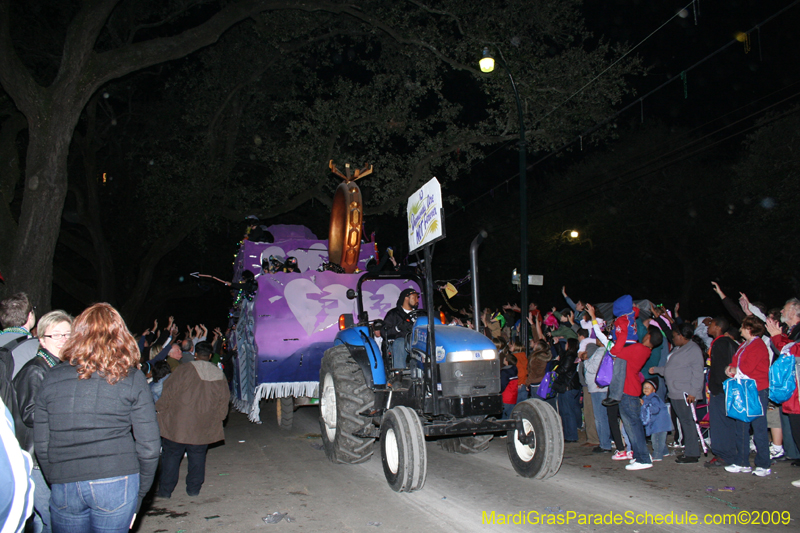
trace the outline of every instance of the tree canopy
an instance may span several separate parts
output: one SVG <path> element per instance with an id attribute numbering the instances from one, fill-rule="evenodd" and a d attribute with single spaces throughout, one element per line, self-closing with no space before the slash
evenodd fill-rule
<path id="1" fill-rule="evenodd" d="M 435 174 L 452 196 L 458 194 L 457 180 L 491 149 L 515 141 L 519 130 L 514 99 L 501 63 L 490 76 L 478 72 L 477 61 L 484 46 L 503 57 L 519 88 L 530 150 L 548 150 L 603 119 L 627 92 L 626 77 L 641 71 L 636 58 L 615 62 L 625 50 L 585 31 L 578 1 L 545 0 L 404 2 L 296 2 L 175 0 L 170 2 L 109 0 L 59 3 L 58 11 L 44 10 L 44 4 L 0 2 L 0 82 L 10 98 L 1 109 L 0 151 L 23 154 L 19 165 L 3 168 L 0 222 L 15 239 L 0 257 L 8 291 L 27 290 L 42 308 L 49 305 L 54 253 L 69 189 L 75 190 L 77 221 L 91 230 L 93 265 L 99 271 L 103 222 L 130 211 L 145 214 L 139 231 L 152 237 L 132 291 L 139 307 L 146 298 L 155 265 L 198 226 L 219 217 L 236 218 L 255 212 L 267 218 L 291 210 L 312 199 L 328 204 L 336 183 L 327 170 L 328 161 L 375 164 L 376 173 L 363 182 L 368 214 L 395 210 L 415 188 Z M 127 165 L 117 164 L 117 180 L 128 180 L 115 201 L 126 203 L 111 213 L 91 196 L 101 171 L 91 161 L 91 147 L 79 143 L 103 138 L 96 126 L 128 111 L 156 112 L 126 131 Z M 159 197 L 210 215 L 189 217 L 181 209 L 161 210 L 158 204 L 130 193 L 135 190 L 158 191 Z M 105 283 L 107 295 L 115 281 L 113 272 Z M 91 221 L 97 208 L 104 214 Z"/>

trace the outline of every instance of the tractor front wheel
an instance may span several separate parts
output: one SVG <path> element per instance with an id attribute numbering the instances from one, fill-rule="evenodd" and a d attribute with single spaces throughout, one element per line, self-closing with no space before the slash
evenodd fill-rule
<path id="1" fill-rule="evenodd" d="M 518 474 L 524 477 L 540 479 L 546 479 L 552 477 L 560 468 L 563 456 L 564 443 L 562 425 L 558 413 L 546 402 L 535 399 L 529 399 L 517 404 L 512 412 L 511 418 L 521 420 L 525 432 L 529 437 L 530 441 L 525 444 L 520 442 L 517 430 L 509 431 L 507 438 L 507 451 L 513 467 Z"/>

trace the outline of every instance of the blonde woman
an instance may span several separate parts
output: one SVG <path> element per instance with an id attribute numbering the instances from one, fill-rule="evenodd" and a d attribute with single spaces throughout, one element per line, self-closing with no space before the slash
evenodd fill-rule
<path id="1" fill-rule="evenodd" d="M 42 533 L 51 532 L 49 506 L 50 490 L 36 461 L 34 450 L 34 417 L 35 401 L 47 371 L 61 362 L 61 351 L 71 334 L 73 317 L 61 310 L 55 310 L 43 315 L 36 326 L 40 345 L 37 355 L 23 366 L 12 381 L 16 393 L 18 408 L 15 418 L 15 433 L 21 447 L 29 453 L 34 460 L 32 476 L 35 483 L 34 500 L 34 524 L 40 524 Z"/>

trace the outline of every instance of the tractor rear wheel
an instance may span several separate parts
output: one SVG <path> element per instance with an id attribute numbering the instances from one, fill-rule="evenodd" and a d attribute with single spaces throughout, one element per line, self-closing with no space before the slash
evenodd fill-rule
<path id="1" fill-rule="evenodd" d="M 422 488 L 425 482 L 427 470 L 427 454 L 426 443 L 420 419 L 412 409 L 404 406 L 398 406 L 387 411 L 382 420 L 380 441 L 383 468 L 386 479 L 392 489 L 397 492 L 412 492 Z"/>
<path id="2" fill-rule="evenodd" d="M 474 436 L 462 436 L 450 438 L 446 438 L 438 440 L 439 446 L 444 450 L 452 453 L 463 454 L 471 454 L 483 452 L 487 450 L 494 435 L 476 435 Z"/>
<path id="3" fill-rule="evenodd" d="M 338 345 L 327 350 L 322 360 L 320 372 L 320 426 L 324 448 L 327 456 L 332 462 L 354 464 L 366 462 L 370 459 L 373 453 L 374 438 L 357 437 L 353 434 L 371 428 L 372 418 L 364 414 L 372 411 L 374 403 L 374 394 L 367 385 L 361 369 L 351 356 L 347 347 L 343 345 Z"/>
<path id="4" fill-rule="evenodd" d="M 293 424 L 294 404 L 294 397 L 287 397 L 285 398 L 278 398 L 276 402 L 276 410 L 278 426 L 282 430 L 290 430 Z"/>
<path id="5" fill-rule="evenodd" d="M 562 424 L 559 416 L 555 410 L 546 402 L 534 399 L 529 399 L 517 404 L 510 415 L 514 419 L 521 419 L 525 433 L 532 437 L 532 441 L 525 445 L 518 440 L 518 430 L 509 431 L 507 439 L 507 451 L 513 467 L 517 473 L 524 477 L 540 479 L 546 479 L 552 477 L 560 468 L 563 456 L 564 445 Z"/>

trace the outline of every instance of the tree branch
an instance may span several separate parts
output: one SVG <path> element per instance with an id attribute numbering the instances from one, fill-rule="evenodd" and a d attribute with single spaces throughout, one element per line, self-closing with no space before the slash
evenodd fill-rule
<path id="1" fill-rule="evenodd" d="M 94 55 L 93 50 L 98 37 L 111 13 L 119 2 L 119 0 L 84 0 L 80 10 L 68 27 L 61 60 L 58 72 L 52 86 L 59 86 L 63 80 L 68 80 L 74 83 L 76 79 L 84 74 L 86 65 Z"/>
<path id="2" fill-rule="evenodd" d="M 179 226 L 173 229 L 154 242 L 140 263 L 136 284 L 131 291 L 131 296 L 123 306 L 122 314 L 126 316 L 137 316 L 149 290 L 155 270 L 161 259 L 178 246 L 187 235 L 199 224 L 200 220 L 193 217 L 186 217 Z"/>
<path id="3" fill-rule="evenodd" d="M 432 45 L 421 40 L 403 37 L 390 26 L 354 7 L 321 1 L 299 4 L 293 1 L 271 2 L 264 0 L 243 0 L 227 6 L 203 24 L 172 37 L 148 40 L 92 56 L 91 70 L 94 74 L 95 87 L 134 71 L 159 63 L 179 58 L 217 41 L 222 34 L 235 24 L 258 13 L 266 11 L 295 10 L 310 12 L 322 11 L 337 14 L 343 14 L 365 23 L 386 34 L 400 44 L 415 45 L 427 50 L 437 58 L 458 70 L 464 70 L 477 75 L 477 70 L 454 60 L 441 53 Z"/>
<path id="4" fill-rule="evenodd" d="M 398 195 L 376 206 L 364 208 L 364 216 L 369 215 L 382 214 L 400 205 L 404 205 L 409 196 L 420 187 L 422 181 L 421 177 L 422 173 L 431 161 L 446 154 L 454 152 L 466 145 L 482 143 L 492 143 L 503 142 L 515 139 L 519 137 L 518 135 L 499 136 L 494 136 L 490 137 L 486 136 L 467 138 L 428 154 L 418 161 L 414 166 L 412 177 L 404 191 Z"/>
<path id="5" fill-rule="evenodd" d="M 313 199 L 318 201 L 329 208 L 333 205 L 332 199 L 324 195 L 318 189 L 310 189 L 306 191 L 298 194 L 293 197 L 279 206 L 267 211 L 255 212 L 259 219 L 266 219 L 273 218 L 285 213 L 290 212 L 304 203 Z M 255 210 L 247 209 L 242 210 L 226 209 L 220 214 L 231 221 L 239 221 L 243 220 L 245 216 L 253 214 Z"/>
<path id="6" fill-rule="evenodd" d="M 436 10 L 425 5 L 415 0 L 407 0 L 412 4 L 429 13 L 433 14 L 442 15 L 452 19 L 457 26 L 459 33 L 463 36 L 465 33 L 461 24 L 460 20 L 454 15 L 446 11 Z"/>
<path id="7" fill-rule="evenodd" d="M 35 111 L 37 102 L 41 97 L 44 90 L 35 81 L 15 51 L 10 30 L 10 0 L 0 0 L 0 83 L 13 100 L 21 112 L 28 118 Z"/>
<path id="8" fill-rule="evenodd" d="M 56 264 L 53 267 L 53 282 L 63 289 L 65 292 L 78 301 L 87 306 L 96 301 L 97 296 L 94 288 L 77 280 L 73 276 Z"/>
<path id="9" fill-rule="evenodd" d="M 94 267 L 97 272 L 99 272 L 96 257 L 89 252 L 92 250 L 90 243 L 67 231 L 62 231 L 59 233 L 58 242 L 59 242 L 78 255 L 89 262 Z"/>

